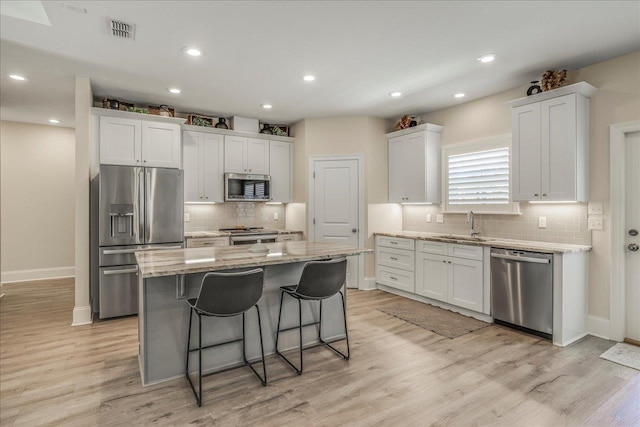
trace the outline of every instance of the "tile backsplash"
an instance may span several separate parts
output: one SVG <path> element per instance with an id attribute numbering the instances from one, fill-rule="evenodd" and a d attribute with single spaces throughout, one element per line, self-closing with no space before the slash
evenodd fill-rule
<path id="1" fill-rule="evenodd" d="M 239 225 L 261 227 L 276 229 L 285 229 L 285 205 L 268 205 L 264 203 L 248 202 L 230 202 L 222 204 L 184 204 L 184 213 L 189 215 L 189 221 L 184 223 L 184 228 L 185 232 L 196 231 L 213 231 L 223 228 L 229 228 Z M 278 213 L 278 220 L 274 220 L 274 213 Z"/>
<path id="2" fill-rule="evenodd" d="M 521 203 L 520 207 L 521 215 L 479 214 L 475 216 L 475 228 L 480 230 L 480 236 L 571 244 L 591 245 L 591 232 L 588 228 L 587 203 L 557 204 L 539 204 Z M 422 206 L 404 205 L 403 210 L 403 231 L 420 231 L 450 234 L 469 234 L 470 226 L 466 221 L 466 214 L 444 214 L 444 223 L 436 223 L 436 215 L 440 213 L 440 206 Z M 539 217 L 546 217 L 546 228 L 539 228 Z M 431 222 L 427 223 L 427 214 L 431 214 Z"/>

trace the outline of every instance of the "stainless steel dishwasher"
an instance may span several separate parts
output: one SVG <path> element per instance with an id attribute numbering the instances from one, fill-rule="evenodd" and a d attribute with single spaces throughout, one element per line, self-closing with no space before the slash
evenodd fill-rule
<path id="1" fill-rule="evenodd" d="M 553 255 L 533 252 L 491 248 L 491 314 L 496 323 L 510 326 L 551 339 L 553 331 Z"/>

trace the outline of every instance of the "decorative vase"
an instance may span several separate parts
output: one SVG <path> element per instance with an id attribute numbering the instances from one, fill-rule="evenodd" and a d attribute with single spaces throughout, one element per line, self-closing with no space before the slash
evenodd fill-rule
<path id="1" fill-rule="evenodd" d="M 261 129 L 259 133 L 264 134 L 268 134 L 272 135 L 273 133 L 272 129 L 271 128 L 268 124 L 263 124 L 263 128 Z"/>
<path id="2" fill-rule="evenodd" d="M 228 125 L 226 123 L 226 119 L 224 118 L 219 118 L 219 122 L 215 125 L 215 128 L 222 129 L 228 129 Z"/>
<path id="3" fill-rule="evenodd" d="M 543 92 L 542 91 L 541 87 L 537 84 L 540 81 L 532 81 L 531 84 L 532 84 L 527 91 L 527 96 L 530 96 L 536 94 Z"/>

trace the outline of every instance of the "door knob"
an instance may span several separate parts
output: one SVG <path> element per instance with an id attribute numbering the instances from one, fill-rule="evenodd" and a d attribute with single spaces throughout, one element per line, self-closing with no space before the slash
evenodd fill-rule
<path id="1" fill-rule="evenodd" d="M 636 244 L 634 243 L 632 243 L 628 245 L 628 248 L 629 250 L 634 252 L 638 251 L 640 247 Z"/>
<path id="2" fill-rule="evenodd" d="M 629 235 L 632 236 L 637 236 L 638 234 L 638 230 L 634 229 L 630 229 L 628 232 Z"/>
<path id="3" fill-rule="evenodd" d="M 353 228 L 351 231 L 353 232 L 351 233 L 356 233 L 357 232 L 357 228 Z"/>

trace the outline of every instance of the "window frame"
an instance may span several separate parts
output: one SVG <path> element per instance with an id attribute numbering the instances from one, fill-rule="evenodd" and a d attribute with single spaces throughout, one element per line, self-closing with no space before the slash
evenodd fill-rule
<path id="1" fill-rule="evenodd" d="M 442 170 L 441 174 L 442 184 L 442 211 L 445 213 L 466 213 L 470 211 L 479 214 L 520 214 L 519 203 L 513 201 L 513 171 L 512 134 L 504 134 L 460 143 L 444 145 L 441 151 L 441 158 Z M 502 205 L 476 204 L 474 205 L 451 205 L 449 202 L 449 164 L 448 157 L 452 155 L 459 155 L 498 149 L 507 147 L 509 152 L 509 203 Z"/>

